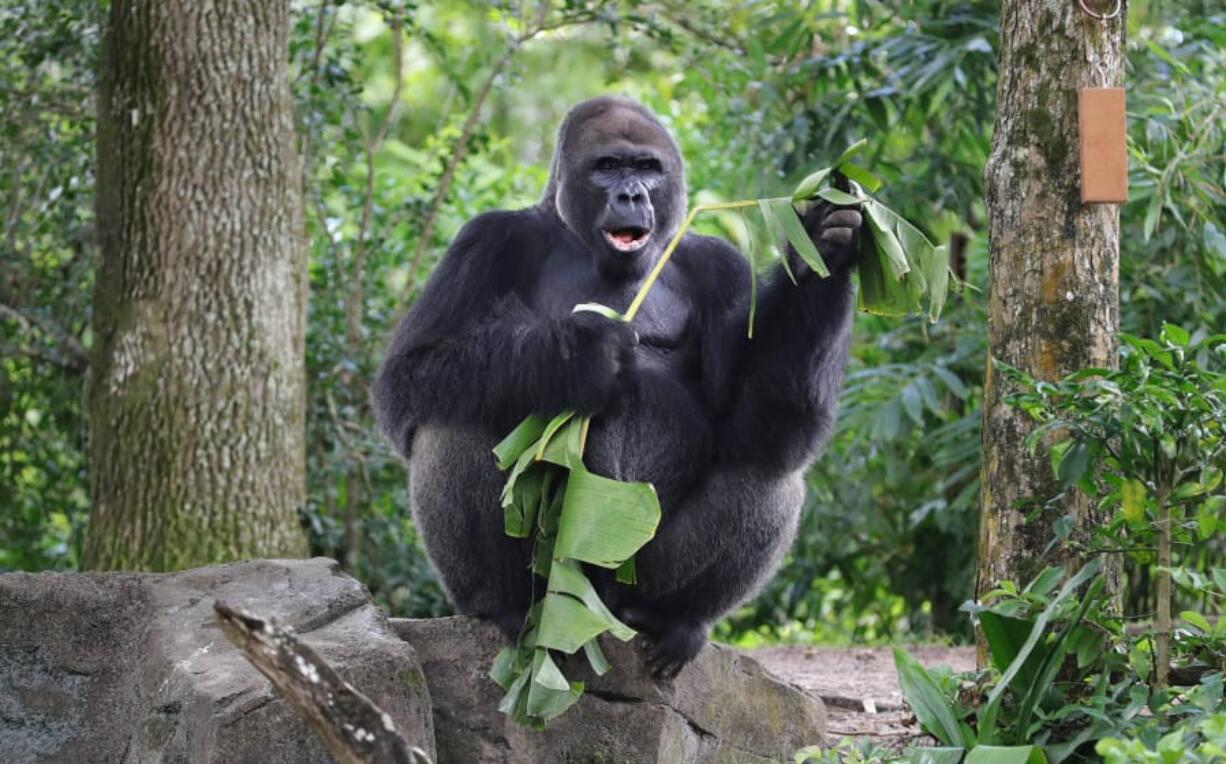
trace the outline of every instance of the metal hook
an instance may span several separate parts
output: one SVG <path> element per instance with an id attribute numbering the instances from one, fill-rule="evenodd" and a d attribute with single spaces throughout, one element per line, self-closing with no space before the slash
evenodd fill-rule
<path id="1" fill-rule="evenodd" d="M 1111 12 L 1106 14 L 1093 11 L 1086 5 L 1085 0 L 1078 0 L 1079 7 L 1088 15 L 1099 20 L 1109 20 L 1117 17 L 1122 9 L 1122 4 L 1123 0 L 1116 0 L 1114 8 Z"/>

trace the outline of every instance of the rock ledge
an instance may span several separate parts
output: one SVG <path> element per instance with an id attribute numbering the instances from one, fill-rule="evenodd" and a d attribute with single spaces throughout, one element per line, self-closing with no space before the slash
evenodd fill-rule
<path id="1" fill-rule="evenodd" d="M 388 713 L 402 736 L 443 763 L 549 764 L 566 762 L 751 763 L 790 761 L 797 748 L 823 743 L 826 716 L 821 701 L 770 675 L 754 660 L 734 650 L 709 644 L 673 682 L 651 681 L 638 646 L 607 639 L 602 645 L 614 669 L 604 677 L 592 676 L 581 656 L 563 664 L 568 677 L 584 680 L 588 689 L 580 702 L 541 733 L 521 728 L 496 710 L 502 692 L 486 674 L 503 641 L 496 629 L 471 617 L 390 621 L 378 612 L 365 588 L 330 560 L 265 560 L 166 574 L 114 573 L 0 574 L 0 763 L 19 764 L 30 762 L 162 762 L 288 764 L 331 761 L 317 736 L 229 642 L 212 619 L 215 599 L 287 625 L 346 679 Z"/>
<path id="2" fill-rule="evenodd" d="M 614 669 L 603 677 L 593 676 L 580 656 L 563 667 L 569 678 L 585 680 L 587 690 L 579 702 L 540 733 L 520 728 L 496 710 L 502 692 L 486 675 L 496 653 L 505 644 L 496 628 L 469 617 L 424 620 L 392 619 L 393 629 L 414 646 L 422 664 L 433 702 L 439 764 L 487 762 L 550 764 L 557 762 L 655 762 L 673 764 L 696 762 L 790 762 L 796 749 L 824 742 L 825 710 L 820 701 L 768 674 L 757 662 L 733 649 L 708 644 L 674 681 L 656 683 L 649 678 L 642 654 L 635 644 L 606 639 L 601 645 Z"/>
<path id="3" fill-rule="evenodd" d="M 342 573 L 335 562 L 322 558 L 311 560 L 266 560 L 165 574 L 113 573 L 0 574 L 0 760 L 6 764 L 33 762 L 169 762 L 295 764 L 332 761 L 317 736 L 227 640 L 213 621 L 212 605 L 216 598 L 290 626 L 346 678 L 385 710 L 405 737 L 426 751 L 434 751 L 431 704 L 419 663 L 411 647 L 393 633 L 361 584 Z"/>

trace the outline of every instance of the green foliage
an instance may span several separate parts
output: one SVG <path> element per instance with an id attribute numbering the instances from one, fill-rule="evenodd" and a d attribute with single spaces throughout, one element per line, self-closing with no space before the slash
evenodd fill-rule
<path id="1" fill-rule="evenodd" d="M 1032 450 L 1042 445 L 1049 449 L 1053 471 L 1066 490 L 1081 490 L 1116 511 L 1110 525 L 1100 530 L 1104 547 L 1127 551 L 1134 566 L 1153 566 L 1156 562 L 1149 548 L 1168 526 L 1164 513 L 1170 513 L 1169 535 L 1188 561 L 1196 561 L 1196 548 L 1217 549 L 1226 511 L 1226 486 L 1222 486 L 1226 457 L 1226 335 L 1193 335 L 1179 327 L 1168 323 L 1156 340 L 1124 335 L 1119 370 L 1085 369 L 1053 384 L 1037 380 L 1018 370 L 1001 365 L 1004 378 L 1021 390 L 1006 399 L 1040 423 L 1026 441 Z M 1188 570 L 1176 574 L 1176 582 L 1204 581 L 1203 572 Z"/>
<path id="2" fill-rule="evenodd" d="M 582 460 L 589 420 L 566 411 L 549 421 L 533 416 L 527 417 L 493 449 L 500 469 L 509 472 L 502 493 L 506 532 L 513 537 L 532 540 L 532 573 L 546 580 L 545 596 L 529 610 L 517 642 L 499 652 L 490 675 L 506 693 L 498 709 L 526 727 L 537 729 L 572 706 L 584 692 L 583 682 L 569 682 L 554 662 L 551 651 L 573 654 L 582 647 L 595 674 L 604 675 L 610 668 L 596 639 L 606 631 L 625 642 L 636 634 L 609 611 L 581 568 L 581 563 L 609 568 L 633 571 L 633 555 L 653 537 L 661 515 L 654 489 L 649 484 L 621 482 L 589 473 Z"/>
<path id="3" fill-rule="evenodd" d="M 1226 92 L 1221 85 L 1226 76 L 1226 12 L 1221 8 L 1199 10 L 1180 4 L 1162 9 L 1170 16 L 1141 27 L 1130 47 L 1129 100 L 1130 200 L 1122 212 L 1121 302 L 1129 307 L 1121 317 L 1126 329 L 1138 334 L 1156 335 L 1164 321 L 1209 331 L 1226 324 L 1226 199 Z"/>
<path id="4" fill-rule="evenodd" d="M 87 361 L 89 304 L 92 290 L 94 72 L 101 14 L 98 3 L 76 0 L 60 3 L 0 3 L 0 234 L 0 569 L 75 568 L 88 505 L 82 388 Z"/>
<path id="5" fill-rule="evenodd" d="M 444 247 L 465 220 L 486 209 L 532 204 L 544 185 L 555 126 L 571 102 L 604 91 L 637 96 L 660 113 L 682 146 L 690 188 L 710 189 L 716 198 L 781 195 L 801 181 L 803 173 L 860 137 L 869 139 L 859 156 L 888 187 L 890 204 L 935 243 L 949 245 L 952 271 L 973 287 L 986 283 L 986 237 L 981 178 L 994 114 L 997 4 L 932 0 L 902 4 L 863 0 L 814 2 L 558 3 L 551 14 L 559 29 L 511 49 L 530 22 L 513 2 L 307 2 L 292 3 L 291 66 L 305 165 L 311 297 L 308 320 L 308 501 L 303 513 L 317 553 L 338 557 L 396 615 L 436 615 L 449 611 L 407 517 L 404 471 L 374 431 L 366 393 L 387 331 L 423 284 Z M 717 629 L 733 640 L 882 641 L 907 632 L 969 635 L 956 606 L 970 595 L 978 497 L 979 423 L 986 321 L 981 302 L 972 291 L 952 298 L 937 323 L 860 316 L 837 432 L 812 472 L 796 547 L 764 594 Z M 94 255 L 92 204 L 94 73 L 103 9 L 98 3 L 0 0 L 1 217 L 0 307 L 0 568 L 75 567 L 77 538 L 88 511 L 83 400 Z M 1156 336 L 1165 320 L 1204 334 L 1226 326 L 1220 264 L 1225 222 L 1221 109 L 1226 71 L 1221 4 L 1133 3 L 1129 5 L 1129 141 L 1135 199 L 1121 208 L 1121 321 L 1137 335 Z M 1221 544 L 1208 538 L 1182 550 L 1181 607 L 1203 613 Z M 397 109 L 391 16 L 401 20 L 404 65 Z M 493 83 L 458 157 L 459 137 L 488 77 Z M 738 221 L 712 217 L 697 224 L 706 232 L 737 236 Z M 1143 579 L 1153 560 L 1136 551 L 1133 573 Z M 433 212 L 435 223 L 419 253 L 423 219 Z M 448 169 L 454 180 L 440 200 L 434 198 Z"/>
<path id="6" fill-rule="evenodd" d="M 1107 764 L 1208 764 L 1226 759 L 1226 714 L 1214 713 L 1200 716 L 1177 726 L 1154 742 L 1136 738 L 1104 738 L 1097 742 L 1095 750 Z M 1220 698 L 1213 705 L 1220 708 Z"/>
<path id="7" fill-rule="evenodd" d="M 921 727 L 946 745 L 957 749 L 974 745 L 974 734 L 966 724 L 959 719 L 953 707 L 949 704 L 933 676 L 917 661 L 900 648 L 894 648 L 894 658 L 900 686 Z"/>
<path id="8" fill-rule="evenodd" d="M 967 608 L 982 624 L 992 659 L 991 674 L 959 676 L 960 681 L 939 681 L 945 675 L 925 669 L 900 651 L 897 660 L 903 692 L 923 726 L 949 748 L 936 750 L 966 752 L 965 761 L 1084 761 L 1095 751 L 1109 761 L 1167 762 L 1212 760 L 1222 742 L 1222 674 L 1213 672 L 1192 688 L 1161 691 L 1147 687 L 1149 663 L 1143 641 L 1127 636 L 1118 617 L 1109 614 L 1110 604 L 1094 561 L 1062 584 L 1063 569 L 1047 568 L 1022 591 L 1008 580 L 984 597 L 984 604 L 968 603 Z"/>
<path id="9" fill-rule="evenodd" d="M 820 746 L 808 746 L 795 752 L 793 758 L 794 764 L 881 764 L 896 759 L 890 749 L 878 746 L 868 739 L 844 738 L 840 739 L 834 746 L 824 748 Z"/>
<path id="10" fill-rule="evenodd" d="M 1024 391 L 1006 398 L 1040 423 L 1028 437 L 1027 445 L 1032 451 L 1045 442 L 1052 451 L 1052 469 L 1064 487 L 1077 486 L 1119 508 L 1119 519 L 1134 526 L 1154 516 L 1155 501 L 1169 501 L 1187 510 L 1189 519 L 1197 519 L 1196 533 L 1206 539 L 1217 531 L 1216 513 L 1226 498 L 1218 492 L 1226 459 L 1226 374 L 1216 370 L 1226 366 L 1226 335 L 1212 335 L 1193 342 L 1189 333 L 1176 325 L 1165 325 L 1157 341 L 1124 335 L 1119 370 L 1085 369 L 1055 383 L 1043 382 L 998 362 L 1004 378 Z"/>
<path id="11" fill-rule="evenodd" d="M 998 677 L 972 710 L 942 690 L 930 672 L 900 649 L 894 652 L 902 691 L 924 729 L 949 748 L 967 750 L 967 762 L 992 755 L 1028 761 L 1037 755 L 1028 744 L 1040 742 L 1047 752 L 1037 760 L 1062 761 L 1065 752 L 1056 745 L 1065 742 L 1060 728 L 1049 729 L 1051 715 L 1068 716 L 1078 709 L 1077 690 L 1093 670 L 1103 670 L 1097 654 L 1088 652 L 1096 645 L 1101 647 L 1101 632 L 1112 633 L 1099 612 L 1103 606 L 1101 577 L 1097 577 L 1098 564 L 1095 560 L 1055 589 L 1065 571 L 1050 567 L 1020 594 L 1008 582 L 984 598 L 998 601 L 990 607 L 971 606 L 980 619 Z M 1089 582 L 1087 590 L 1077 594 Z"/>
<path id="12" fill-rule="evenodd" d="M 964 696 L 942 691 L 918 663 L 899 656 L 900 683 L 921 724 L 947 746 L 967 745 L 962 723 L 972 721 L 976 743 L 1037 743 L 1051 762 L 1083 758 L 1093 750 L 1110 761 L 1207 761 L 1220 754 L 1224 628 L 1200 610 L 1186 610 L 1172 639 L 1160 599 L 1155 635 L 1127 636 L 1097 573 L 1097 558 L 1060 586 L 1065 571 L 1049 567 L 1022 591 L 1009 581 L 963 608 L 978 618 L 995 671 L 971 699 L 972 713 Z M 1006 399 L 1040 423 L 1027 442 L 1031 450 L 1042 446 L 1051 454 L 1051 469 L 1066 490 L 1081 490 L 1117 512 L 1081 553 L 1127 553 L 1134 562 L 1130 588 L 1145 588 L 1151 578 L 1171 578 L 1204 609 L 1211 597 L 1216 611 L 1226 589 L 1226 570 L 1154 563 L 1152 543 L 1215 547 L 1220 541 L 1220 513 L 1226 506 L 1221 487 L 1226 454 L 1226 336 L 1194 333 L 1167 323 L 1156 340 L 1124 335 L 1119 370 L 1085 369 L 1056 382 L 1039 381 L 1014 368 L 1001 365 L 1004 379 L 1021 390 Z M 1168 689 L 1154 681 L 1153 662 L 1167 665 L 1171 653 L 1202 678 L 1192 689 Z"/>

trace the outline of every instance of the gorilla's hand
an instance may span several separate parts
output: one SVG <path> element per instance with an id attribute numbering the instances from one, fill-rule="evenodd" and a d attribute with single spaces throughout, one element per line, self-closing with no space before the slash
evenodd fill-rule
<path id="1" fill-rule="evenodd" d="M 631 384 L 636 366 L 635 349 L 638 343 L 638 335 L 629 324 L 588 311 L 569 315 L 563 322 L 565 336 L 562 347 L 568 382 L 568 396 L 564 404 L 582 415 L 594 415 L 609 408 Z"/>
<path id="2" fill-rule="evenodd" d="M 831 272 L 837 272 L 854 264 L 858 261 L 860 247 L 859 237 L 863 219 L 860 205 L 836 205 L 823 201 L 812 206 L 805 214 L 803 220 L 806 229 Z"/>

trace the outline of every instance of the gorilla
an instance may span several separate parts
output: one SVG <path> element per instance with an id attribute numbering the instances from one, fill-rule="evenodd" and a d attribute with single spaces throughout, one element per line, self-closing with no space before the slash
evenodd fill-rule
<path id="1" fill-rule="evenodd" d="M 531 540 L 506 537 L 499 497 L 504 477 L 490 449 L 529 413 L 549 417 L 567 409 L 593 417 L 584 459 L 590 471 L 620 480 L 652 482 L 658 492 L 663 516 L 656 536 L 636 555 L 637 585 L 617 584 L 609 570 L 588 571 L 612 612 L 649 637 L 649 662 L 656 676 L 672 677 L 698 652 L 712 623 L 756 592 L 776 570 L 795 535 L 804 492 L 803 475 L 831 430 L 848 349 L 853 297 L 848 274 L 859 256 L 859 209 L 816 203 L 802 218 L 832 275 L 819 278 L 788 248 L 793 280 L 774 272 L 760 294 L 753 340 L 746 337 L 750 272 L 746 258 L 724 240 L 687 233 L 631 325 L 571 308 L 591 301 L 623 311 L 684 218 L 687 197 L 682 160 L 670 134 L 649 109 L 627 98 L 601 97 L 575 105 L 561 124 L 547 188 L 536 207 L 483 213 L 464 226 L 395 332 L 371 392 L 380 428 L 409 463 L 412 517 L 447 594 L 458 611 L 492 620 L 514 639 L 537 590 L 530 569 Z"/>

